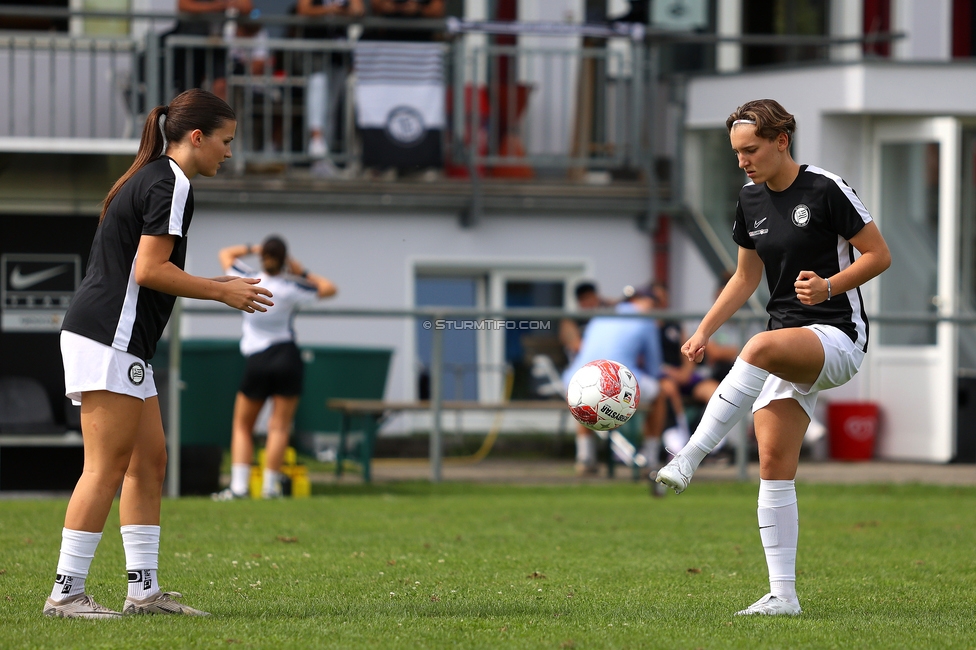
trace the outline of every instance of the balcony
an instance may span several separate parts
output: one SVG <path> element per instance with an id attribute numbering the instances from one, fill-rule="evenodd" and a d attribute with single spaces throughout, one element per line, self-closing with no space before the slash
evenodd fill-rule
<path id="1" fill-rule="evenodd" d="M 618 209 L 646 213 L 654 136 L 646 119 L 653 97 L 643 39 L 621 29 L 592 46 L 573 35 L 524 37 L 519 45 L 497 44 L 483 33 L 446 29 L 444 21 L 429 21 L 438 41 L 411 43 L 266 37 L 263 23 L 240 23 L 236 34 L 214 37 L 169 33 L 159 25 L 173 22 L 174 14 L 66 12 L 73 17 L 93 15 L 127 21 L 128 33 L 108 36 L 44 32 L 0 31 L 0 87 L 8 89 L 0 99 L 0 155 L 103 155 L 127 157 L 135 153 L 146 111 L 188 87 L 201 86 L 224 96 L 239 116 L 233 158 L 218 177 L 198 183 L 201 194 L 254 200 L 292 190 L 291 202 L 328 187 L 330 200 L 349 206 L 422 206 L 463 211 L 470 221 L 483 209 L 580 211 L 601 205 L 608 193 L 623 200 Z M 408 78 L 391 80 L 390 58 L 427 65 L 425 129 L 436 135 L 433 154 L 415 163 L 395 150 L 387 162 L 382 153 L 384 139 L 418 126 L 390 119 L 397 97 L 378 107 L 377 96 L 411 92 Z M 398 27 L 397 21 L 367 18 L 362 23 Z M 269 17 L 268 24 L 289 24 L 295 17 Z M 316 118 L 324 132 L 316 145 Z M 33 10 L 44 16 L 58 10 Z"/>

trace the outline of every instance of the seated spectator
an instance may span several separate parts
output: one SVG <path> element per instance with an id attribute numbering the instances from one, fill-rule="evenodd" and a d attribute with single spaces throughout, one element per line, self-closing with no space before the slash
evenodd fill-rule
<path id="1" fill-rule="evenodd" d="M 177 92 L 192 88 L 203 88 L 209 86 L 209 90 L 222 99 L 227 99 L 226 75 L 226 51 L 221 47 L 203 49 L 195 48 L 177 48 L 174 54 L 174 67 L 177 78 Z M 212 20 L 179 21 L 173 33 L 187 35 L 222 37 L 225 33 L 224 21 L 241 16 L 249 16 L 253 10 L 252 0 L 178 0 L 177 9 L 180 13 L 193 14 L 215 14 Z M 185 78 L 187 54 L 190 58 L 191 79 Z"/>
<path id="2" fill-rule="evenodd" d="M 587 362 L 602 359 L 609 359 L 625 365 L 637 376 L 642 402 L 652 404 L 651 410 L 644 421 L 643 430 L 644 443 L 641 451 L 652 467 L 658 464 L 664 409 L 658 379 L 661 363 L 660 336 L 656 322 L 651 318 L 620 318 L 612 316 L 599 316 L 591 320 L 586 328 L 578 354 L 563 374 L 563 381 L 566 386 L 575 372 Z M 596 443 L 593 432 L 579 424 L 576 440 L 576 471 L 579 476 L 593 475 L 597 472 Z M 654 309 L 654 301 L 649 288 L 642 288 L 633 292 L 616 306 L 616 312 L 622 314 L 647 313 Z"/>
<path id="3" fill-rule="evenodd" d="M 308 154 L 313 160 L 312 171 L 315 175 L 328 177 L 337 175 L 337 169 L 329 159 L 330 143 L 330 127 L 335 121 L 349 68 L 348 60 L 340 54 L 317 56 L 313 60 L 313 71 L 308 78 L 305 96 L 306 123 L 309 131 Z M 297 15 L 315 18 L 329 16 L 358 17 L 364 14 L 363 0 L 298 0 L 295 10 Z M 338 25 L 308 25 L 300 28 L 297 33 L 300 37 L 308 39 L 347 40 L 347 27 Z"/>
<path id="4" fill-rule="evenodd" d="M 584 330 L 590 318 L 565 318 L 560 321 L 559 338 L 568 359 L 570 364 L 578 352 L 581 344 Z M 575 289 L 575 296 L 579 310 L 593 310 L 613 306 L 612 302 L 601 297 L 598 292 L 596 284 L 587 280 L 576 285 Z"/>

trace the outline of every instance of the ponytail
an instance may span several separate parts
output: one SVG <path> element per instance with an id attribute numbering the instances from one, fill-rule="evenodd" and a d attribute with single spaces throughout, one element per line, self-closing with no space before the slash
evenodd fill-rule
<path id="1" fill-rule="evenodd" d="M 233 110 L 226 102 L 209 92 L 198 89 L 191 89 L 180 94 L 167 106 L 157 106 L 147 115 L 135 160 L 127 171 L 116 181 L 103 202 L 99 223 L 103 220 L 112 201 L 127 181 L 141 169 L 164 154 L 169 143 L 179 142 L 189 132 L 199 129 L 208 137 L 226 121 L 236 121 L 236 116 Z"/>

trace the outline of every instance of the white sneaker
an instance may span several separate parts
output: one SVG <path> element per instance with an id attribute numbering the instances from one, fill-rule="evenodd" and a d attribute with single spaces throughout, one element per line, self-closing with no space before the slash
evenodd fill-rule
<path id="1" fill-rule="evenodd" d="M 690 463 L 686 458 L 679 454 L 673 458 L 670 462 L 658 471 L 655 480 L 658 483 L 662 483 L 673 489 L 677 495 L 684 491 L 688 486 L 694 473 Z"/>
<path id="2" fill-rule="evenodd" d="M 799 615 L 802 611 L 798 600 L 793 601 L 781 598 L 769 593 L 756 602 L 751 605 L 746 609 L 736 612 L 736 616 L 764 615 L 768 616 L 781 615 Z"/>
<path id="3" fill-rule="evenodd" d="M 327 158 L 322 158 L 314 161 L 311 166 L 310 169 L 312 175 L 319 178 L 335 178 L 340 177 L 341 171 Z"/>
<path id="4" fill-rule="evenodd" d="M 249 494 L 237 494 L 229 487 L 219 492 L 213 493 L 211 495 L 212 500 L 218 502 L 240 500 L 249 498 Z"/>

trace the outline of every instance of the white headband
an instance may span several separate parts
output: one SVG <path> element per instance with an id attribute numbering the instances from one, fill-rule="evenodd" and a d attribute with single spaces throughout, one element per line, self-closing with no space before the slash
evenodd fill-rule
<path id="1" fill-rule="evenodd" d="M 734 121 L 733 120 L 732 126 L 734 126 L 740 124 L 745 124 L 756 125 L 756 121 L 747 119 L 738 119 Z"/>

